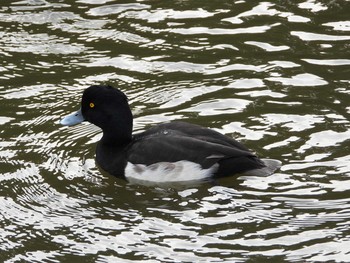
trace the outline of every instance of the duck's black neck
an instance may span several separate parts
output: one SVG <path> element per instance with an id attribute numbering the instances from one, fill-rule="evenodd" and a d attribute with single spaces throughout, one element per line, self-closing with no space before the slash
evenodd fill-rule
<path id="1" fill-rule="evenodd" d="M 117 115 L 109 120 L 108 125 L 102 128 L 103 132 L 103 136 L 101 140 L 102 144 L 108 145 L 112 147 L 122 147 L 130 143 L 132 139 L 133 119 L 132 113 L 129 108 L 123 113 Z"/>
<path id="2" fill-rule="evenodd" d="M 103 132 L 103 136 L 101 140 L 101 143 L 110 147 L 122 147 L 129 144 L 131 142 L 132 138 L 132 136 L 128 134 L 119 133 L 121 134 L 116 133 L 112 134 L 109 132 Z"/>

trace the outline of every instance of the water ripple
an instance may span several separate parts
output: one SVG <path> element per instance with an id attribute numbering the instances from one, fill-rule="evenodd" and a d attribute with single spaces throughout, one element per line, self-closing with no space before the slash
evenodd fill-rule
<path id="1" fill-rule="evenodd" d="M 129 3 L 131 4 L 116 4 L 106 5 L 92 8 L 86 13 L 93 16 L 103 16 L 122 13 L 128 10 L 139 10 L 146 9 L 150 8 L 150 6 L 145 4 L 133 3 Z"/>

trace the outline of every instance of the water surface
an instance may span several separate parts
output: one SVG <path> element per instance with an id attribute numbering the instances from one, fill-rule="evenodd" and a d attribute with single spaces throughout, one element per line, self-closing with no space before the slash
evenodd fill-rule
<path id="1" fill-rule="evenodd" d="M 0 126 L 0 258 L 2 262 L 119 262 L 137 261 L 152 262 L 242 262 L 248 261 L 341 262 L 349 261 L 350 173 L 349 43 L 350 39 L 349 1 L 180 1 L 147 1 L 125 2 L 110 0 L 49 1 L 41 0 L 3 1 L 0 5 Z M 243 142 L 261 157 L 279 159 L 284 163 L 277 173 L 265 178 L 243 176 L 223 179 L 216 186 L 208 183 L 173 187 L 161 187 L 130 184 L 105 173 L 95 165 L 94 148 L 101 135 L 99 128 L 86 124 L 69 128 L 58 125 L 61 117 L 78 108 L 82 91 L 91 84 L 110 84 L 118 87 L 128 95 L 135 118 L 134 131 L 141 131 L 153 124 L 174 120 L 184 120 L 212 128 Z"/>

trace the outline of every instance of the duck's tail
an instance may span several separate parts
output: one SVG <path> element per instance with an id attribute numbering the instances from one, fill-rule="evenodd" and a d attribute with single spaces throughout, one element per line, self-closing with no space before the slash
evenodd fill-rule
<path id="1" fill-rule="evenodd" d="M 282 163 L 281 161 L 274 159 L 260 159 L 265 165 L 265 167 L 260 168 L 247 171 L 248 172 L 244 172 L 244 175 L 257 176 L 267 176 L 272 174 L 278 169 L 281 167 Z"/>

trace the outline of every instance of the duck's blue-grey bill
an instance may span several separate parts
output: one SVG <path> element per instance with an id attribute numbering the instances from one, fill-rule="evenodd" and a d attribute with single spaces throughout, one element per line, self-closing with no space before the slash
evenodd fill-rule
<path id="1" fill-rule="evenodd" d="M 72 126 L 80 123 L 84 121 L 85 120 L 82 114 L 81 109 L 78 110 L 78 111 L 67 116 L 63 118 L 60 122 L 61 125 L 68 126 Z"/>

